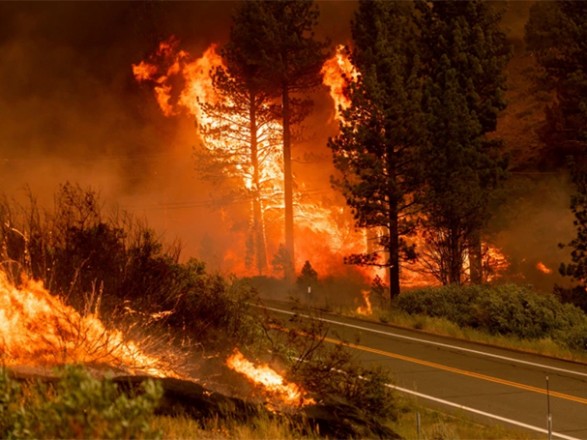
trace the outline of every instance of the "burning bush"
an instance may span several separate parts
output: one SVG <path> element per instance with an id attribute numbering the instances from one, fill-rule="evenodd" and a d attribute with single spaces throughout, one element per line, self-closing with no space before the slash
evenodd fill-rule
<path id="1" fill-rule="evenodd" d="M 396 406 L 393 392 L 383 384 L 392 382 L 389 373 L 382 369 L 363 367 L 342 344 L 332 345 L 326 343 L 328 329 L 321 320 L 307 320 L 296 314 L 288 324 L 289 330 L 283 325 L 274 326 L 278 330 L 275 334 L 273 350 L 282 355 L 284 359 L 293 359 L 289 378 L 300 385 L 314 396 L 318 403 L 335 406 L 340 405 L 350 407 L 365 420 L 376 422 L 392 420 L 396 417 Z M 305 310 L 303 314 L 311 314 L 310 310 Z"/>
<path id="2" fill-rule="evenodd" d="M 23 274 L 29 278 L 41 281 L 51 293 L 66 298 L 68 304 L 80 311 L 88 311 L 89 306 L 103 316 L 118 319 L 130 313 L 133 320 L 181 331 L 181 335 L 209 346 L 226 339 L 250 338 L 256 327 L 246 324 L 245 303 L 252 295 L 251 290 L 235 280 L 226 280 L 219 276 L 207 274 L 204 263 L 193 259 L 184 264 L 179 262 L 180 248 L 177 244 L 166 248 L 155 232 L 125 213 L 116 213 L 108 217 L 102 213 L 98 193 L 66 182 L 59 190 L 53 212 L 40 212 L 31 194 L 29 206 L 19 206 L 4 200 L 0 205 L 0 262 L 12 281 L 19 284 Z"/>

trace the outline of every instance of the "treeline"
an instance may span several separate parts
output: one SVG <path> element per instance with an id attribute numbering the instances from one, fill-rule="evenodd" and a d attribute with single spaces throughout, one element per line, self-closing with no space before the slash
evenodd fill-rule
<path id="1" fill-rule="evenodd" d="M 346 263 L 386 267 L 389 271 L 389 296 L 400 294 L 400 268 L 416 260 L 443 284 L 481 284 L 491 276 L 491 257 L 484 243 L 489 242 L 489 228 L 506 196 L 510 169 L 525 170 L 561 169 L 572 154 L 579 163 L 585 147 L 585 68 L 582 53 L 586 12 L 582 3 L 564 1 L 533 4 L 526 28 L 526 45 L 539 64 L 535 88 L 553 96 L 539 134 L 544 147 L 532 163 L 509 163 L 509 152 L 496 131 L 499 114 L 506 108 L 506 73 L 513 50 L 501 22 L 503 5 L 482 1 L 397 1 L 360 1 L 350 25 L 353 38 L 347 52 L 359 75 L 350 79 L 345 92 L 350 107 L 337 109 L 341 117 L 339 134 L 328 141 L 336 171 L 331 182 L 344 196 L 358 227 L 369 229 L 373 238 L 369 252 L 347 256 Z M 328 55 L 329 43 L 314 36 L 320 10 L 313 1 L 290 0 L 277 2 L 245 2 L 236 8 L 228 41 L 220 50 L 225 65 L 211 72 L 219 103 L 202 103 L 203 110 L 215 123 L 202 122 L 199 127 L 203 142 L 226 174 L 243 176 L 245 190 L 253 202 L 246 257 L 262 275 L 267 270 L 267 251 L 264 221 L 264 208 L 274 203 L 276 182 L 267 170 L 278 148 L 283 159 L 283 195 L 285 210 L 285 246 L 281 247 L 279 258 L 287 279 L 293 280 L 294 259 L 292 145 L 296 138 L 293 126 L 302 122 L 311 111 L 312 101 L 308 95 L 320 82 L 320 69 Z M 229 141 L 218 149 L 216 141 Z M 277 121 L 283 129 L 276 134 Z"/>

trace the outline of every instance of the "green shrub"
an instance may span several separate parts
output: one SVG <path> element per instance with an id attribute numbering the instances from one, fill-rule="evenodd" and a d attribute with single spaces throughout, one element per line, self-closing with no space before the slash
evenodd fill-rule
<path id="1" fill-rule="evenodd" d="M 106 379 L 100 380 L 94 378 L 80 367 L 70 366 L 63 369 L 57 382 L 52 385 L 36 381 L 27 385 L 20 385 L 3 370 L 0 374 L 0 438 L 59 438 L 84 439 L 93 438 L 116 439 L 143 438 L 160 438 L 162 434 L 150 427 L 150 421 L 162 395 L 162 387 L 153 381 L 145 381 L 142 394 L 128 396 L 119 392 L 115 384 Z"/>
<path id="2" fill-rule="evenodd" d="M 553 295 L 542 295 L 520 286 L 510 284 L 497 286 L 447 286 L 415 290 L 401 294 L 395 303 L 398 308 L 410 314 L 418 314 L 447 319 L 462 327 L 469 327 L 493 334 L 508 335 L 524 339 L 536 339 L 549 337 L 562 343 L 568 347 L 584 349 L 587 338 L 579 329 L 587 329 L 587 316 L 579 309 L 569 304 L 563 304 Z"/>

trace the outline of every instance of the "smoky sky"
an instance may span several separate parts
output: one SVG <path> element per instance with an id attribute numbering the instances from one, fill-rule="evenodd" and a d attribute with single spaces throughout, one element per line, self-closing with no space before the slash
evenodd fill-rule
<path id="1" fill-rule="evenodd" d="M 0 2 L 0 193 L 17 198 L 25 195 L 27 186 L 45 204 L 50 205 L 59 184 L 69 181 L 98 190 L 106 204 L 117 205 L 145 218 L 152 227 L 170 239 L 180 237 L 187 255 L 199 255 L 204 248 L 208 263 L 221 258 L 222 250 L 230 246 L 231 235 L 218 229 L 219 224 L 239 229 L 239 222 L 223 223 L 227 213 L 210 205 L 215 188 L 197 178 L 193 155 L 196 133 L 193 119 L 187 115 L 171 118 L 162 116 L 149 85 L 137 83 L 132 75 L 131 65 L 147 58 L 162 40 L 174 34 L 180 41 L 183 49 L 198 57 L 212 42 L 223 44 L 228 38 L 232 14 L 238 2 L 209 1 L 181 2 Z M 336 134 L 336 125 L 332 123 L 332 105 L 326 91 L 313 91 L 315 105 L 304 131 L 306 142 L 294 150 L 294 171 L 303 176 L 308 187 L 326 199 L 330 197 L 329 171 L 332 167 L 326 143 L 328 136 Z M 321 38 L 329 38 L 333 45 L 350 42 L 350 22 L 357 5 L 355 1 L 318 1 L 321 14 L 316 34 Z M 513 41 L 521 41 L 530 2 L 494 2 L 504 10 L 504 29 Z M 510 238 L 506 231 L 499 241 L 524 260 L 524 245 Z M 563 194 L 557 210 L 537 213 L 534 217 L 559 218 L 567 212 Z M 522 233 L 513 225 L 511 237 L 520 237 Z M 530 237 L 539 225 L 524 232 Z M 535 251 L 547 255 L 547 249 Z"/>
<path id="2" fill-rule="evenodd" d="M 67 180 L 97 190 L 107 205 L 116 205 L 145 217 L 149 224 L 169 238 L 180 237 L 190 254 L 196 253 L 203 240 L 210 249 L 210 234 L 218 247 L 231 238 L 219 235 L 216 226 L 226 212 L 211 209 L 207 201 L 214 197 L 214 189 L 196 177 L 192 147 L 197 143 L 193 118 L 186 115 L 173 118 L 163 117 L 156 103 L 151 86 L 137 83 L 132 75 L 131 65 L 145 59 L 156 49 L 159 42 L 173 35 L 181 41 L 181 48 L 197 57 L 212 43 L 224 43 L 228 38 L 232 14 L 238 2 L 200 1 L 192 2 L 0 2 L 0 192 L 18 200 L 25 197 L 29 188 L 42 205 L 52 205 L 54 192 Z M 319 2 L 321 13 L 318 36 L 330 38 L 333 44 L 349 42 L 349 22 L 356 2 Z M 332 107 L 324 91 L 314 109 L 319 118 L 326 118 Z M 322 160 L 328 160 L 325 136 L 315 138 L 310 123 L 309 138 L 320 145 Z M 328 174 L 315 179 L 328 188 Z"/>

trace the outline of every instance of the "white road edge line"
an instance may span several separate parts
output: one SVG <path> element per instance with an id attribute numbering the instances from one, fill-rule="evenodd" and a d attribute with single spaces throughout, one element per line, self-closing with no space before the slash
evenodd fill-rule
<path id="1" fill-rule="evenodd" d="M 495 354 L 466 348 L 448 344 L 441 343 L 393 333 L 356 325 L 328 319 L 301 314 L 298 315 L 305 318 L 314 319 L 325 322 L 365 331 L 397 338 L 441 347 L 474 354 L 478 355 L 531 366 L 564 373 L 571 374 L 578 376 L 587 377 L 587 373 L 547 365 L 499 355 Z M 262 306 L 266 309 L 277 312 L 290 315 L 295 315 L 295 312 L 279 309 L 267 306 Z"/>
<path id="2" fill-rule="evenodd" d="M 497 415 L 479 410 L 435 397 L 404 388 L 395 385 L 385 384 L 386 387 L 405 393 L 446 405 L 476 414 L 504 422 L 527 429 L 544 434 L 548 434 L 548 430 Z M 582 440 L 580 439 L 555 432 L 551 432 L 553 436 L 566 440 Z"/>

